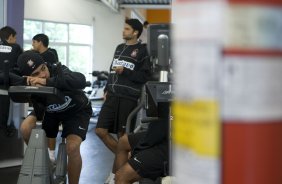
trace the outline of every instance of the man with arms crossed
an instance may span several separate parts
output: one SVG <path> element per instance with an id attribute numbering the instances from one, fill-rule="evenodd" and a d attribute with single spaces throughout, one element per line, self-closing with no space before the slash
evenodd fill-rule
<path id="1" fill-rule="evenodd" d="M 123 38 L 125 42 L 117 46 L 110 69 L 110 73 L 105 90 L 105 95 L 106 99 L 103 105 L 100 113 L 95 131 L 98 136 L 113 153 L 116 153 L 117 145 L 117 140 L 109 133 L 115 133 L 119 137 L 123 135 L 125 131 L 126 121 L 129 114 L 137 105 L 137 101 L 140 96 L 142 87 L 148 80 L 150 76 L 150 63 L 146 45 L 139 42 L 138 39 L 142 32 L 143 26 L 139 20 L 135 19 L 126 19 L 123 32 Z"/>

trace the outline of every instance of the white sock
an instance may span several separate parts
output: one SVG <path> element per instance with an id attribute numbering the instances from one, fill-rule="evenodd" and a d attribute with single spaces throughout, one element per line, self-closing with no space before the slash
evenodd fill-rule
<path id="1" fill-rule="evenodd" d="M 114 173 L 110 173 L 108 177 L 105 182 L 106 184 L 110 184 L 110 182 L 114 181 L 115 174 Z"/>
<path id="2" fill-rule="evenodd" d="M 50 160 L 53 162 L 55 162 L 55 150 L 49 150 L 48 148 L 49 156 Z"/>
<path id="3" fill-rule="evenodd" d="M 110 173 L 110 177 L 113 178 L 115 177 L 115 174 L 114 173 Z"/>
<path id="4" fill-rule="evenodd" d="M 115 177 L 115 174 L 114 173 L 110 173 L 110 179 L 109 184 L 115 184 L 115 179 L 114 181 Z"/>

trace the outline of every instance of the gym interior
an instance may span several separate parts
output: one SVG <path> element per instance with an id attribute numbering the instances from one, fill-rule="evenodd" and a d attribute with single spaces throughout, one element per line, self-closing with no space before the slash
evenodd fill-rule
<path id="1" fill-rule="evenodd" d="M 124 27 L 127 19 L 137 19 L 142 23 L 149 22 L 138 41 L 146 46 L 154 80 L 146 82 L 141 91 L 137 106 L 129 116 L 124 129 L 126 133 L 134 133 L 144 130 L 150 130 L 150 124 L 156 125 L 159 119 L 164 120 L 163 124 L 167 129 L 168 161 L 163 164 L 165 173 L 153 180 L 144 177 L 124 183 L 165 184 L 282 184 L 282 86 L 279 77 L 282 73 L 282 0 L 212 0 L 208 1 L 190 0 L 37 0 L 0 0 L 0 27 L 9 26 L 17 31 L 17 44 L 25 51 L 32 49 L 34 35 L 41 33 L 48 35 L 50 48 L 56 49 L 59 62 L 72 70 L 83 74 L 87 82 L 83 91 L 90 101 L 93 113 L 90 118 L 85 141 L 81 142 L 80 151 L 82 162 L 81 173 L 79 179 L 79 184 L 104 184 L 109 177 L 116 157 L 95 132 L 101 109 L 104 103 L 103 97 L 108 78 L 111 74 L 113 57 L 117 45 L 124 43 Z M 69 183 L 66 171 L 66 153 L 61 136 L 63 125 L 59 126 L 59 133 L 56 139 L 56 159 L 62 161 L 61 165 L 58 161 L 55 169 L 50 169 L 47 141 L 45 134 L 39 123 L 34 135 L 42 138 L 41 142 L 28 142 L 41 148 L 31 148 L 24 141 L 20 128 L 24 119 L 34 109 L 27 99 L 33 94 L 57 98 L 61 92 L 55 88 L 44 88 L 35 89 L 9 85 L 12 80 L 2 66 L 0 72 L 0 96 L 7 96 L 11 99 L 6 123 L 0 127 L 0 184 L 55 184 L 61 182 L 54 180 L 53 174 L 63 174 L 63 183 Z M 0 58 L 1 66 L 5 65 L 6 59 Z M 5 47 L 0 46 L 0 52 L 6 52 Z M 156 135 L 163 129 L 154 129 Z M 118 59 L 126 48 L 124 47 Z"/>

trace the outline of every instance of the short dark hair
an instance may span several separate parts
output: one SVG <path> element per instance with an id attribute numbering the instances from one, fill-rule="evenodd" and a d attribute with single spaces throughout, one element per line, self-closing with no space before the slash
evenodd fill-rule
<path id="1" fill-rule="evenodd" d="M 11 27 L 9 26 L 4 26 L 6 27 L 2 27 L 0 30 L 0 38 L 3 42 L 3 40 L 8 40 L 8 39 L 10 35 L 15 36 L 17 34 L 15 30 Z"/>
<path id="2" fill-rule="evenodd" d="M 143 26 L 141 22 L 137 19 L 127 19 L 126 18 L 125 23 L 129 25 L 134 29 L 132 30 L 137 30 L 138 32 L 137 38 L 139 38 L 142 33 L 143 29 Z"/>
<path id="3" fill-rule="evenodd" d="M 150 23 L 148 21 L 144 21 L 143 24 L 143 26 L 146 26 Z"/>
<path id="4" fill-rule="evenodd" d="M 48 36 L 42 33 L 40 34 L 38 34 L 33 37 L 32 40 L 35 40 L 39 42 L 41 41 L 45 47 L 48 47 L 49 43 L 49 39 Z"/>

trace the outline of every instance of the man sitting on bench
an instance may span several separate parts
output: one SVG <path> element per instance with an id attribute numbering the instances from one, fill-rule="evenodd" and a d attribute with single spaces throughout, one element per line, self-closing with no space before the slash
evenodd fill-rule
<path id="1" fill-rule="evenodd" d="M 41 97 L 36 97 L 36 99 L 32 99 L 33 104 L 40 103 L 45 105 L 44 116 L 42 123 L 42 127 L 45 131 L 48 138 L 56 138 L 59 128 L 59 122 L 63 125 L 62 137 L 66 137 L 66 147 L 68 158 L 68 176 L 69 184 L 78 184 L 82 165 L 82 160 L 80 152 L 80 146 L 82 141 L 85 140 L 89 122 L 92 112 L 91 104 L 82 90 L 86 84 L 86 80 L 84 75 L 78 72 L 74 72 L 70 70 L 65 66 L 58 67 L 57 70 L 49 70 L 41 56 L 39 54 L 32 51 L 27 51 L 19 56 L 17 63 L 22 76 L 26 76 L 26 84 L 32 86 L 48 86 L 57 88 L 64 93 L 65 98 L 63 103 L 57 100 Z M 33 124 L 31 125 L 24 121 L 21 126 L 21 132 L 27 144 L 32 129 L 37 125 Z"/>
<path id="2" fill-rule="evenodd" d="M 169 148 L 168 133 L 168 124 L 166 119 L 161 118 L 150 123 L 147 131 L 131 134 L 125 134 L 119 139 L 117 149 L 113 166 L 112 173 L 114 173 L 111 178 L 109 184 L 131 184 L 138 181 L 142 178 L 150 178 L 151 180 L 155 180 L 159 177 L 166 176 L 168 171 Z M 130 158 L 128 157 L 129 153 L 131 154 Z"/>

